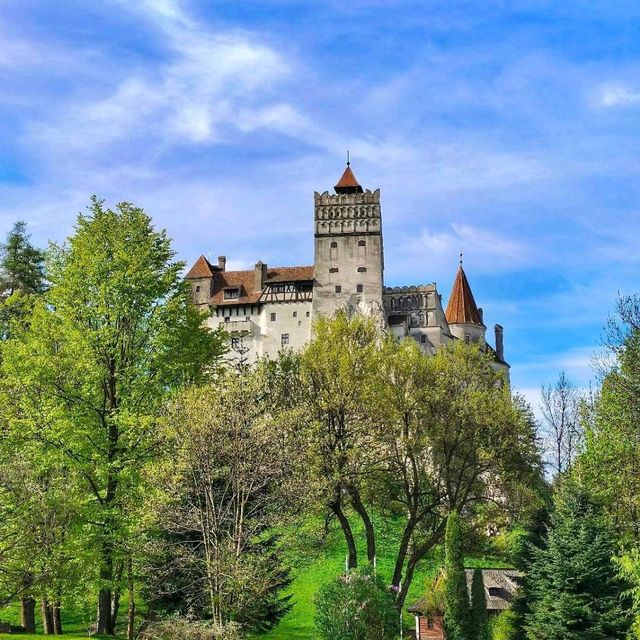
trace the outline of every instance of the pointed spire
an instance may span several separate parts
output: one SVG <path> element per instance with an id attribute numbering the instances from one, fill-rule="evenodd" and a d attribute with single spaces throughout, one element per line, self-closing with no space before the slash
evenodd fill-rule
<path id="1" fill-rule="evenodd" d="M 335 186 L 335 190 L 337 194 L 352 193 L 363 193 L 363 189 L 357 180 L 350 166 L 350 162 L 349 151 L 347 151 L 347 159 L 346 168 L 342 176 L 339 181 Z"/>
<path id="2" fill-rule="evenodd" d="M 445 314 L 448 324 L 473 324 L 482 325 L 483 323 L 472 293 L 470 285 L 462 266 L 462 254 L 460 254 L 460 264 L 454 282 L 451 294 Z"/>

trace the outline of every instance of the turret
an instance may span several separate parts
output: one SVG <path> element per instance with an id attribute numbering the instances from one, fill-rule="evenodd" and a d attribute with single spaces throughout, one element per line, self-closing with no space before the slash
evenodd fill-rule
<path id="1" fill-rule="evenodd" d="M 484 347 L 485 341 L 486 327 L 483 322 L 482 312 L 478 309 L 466 275 L 462 266 L 462 259 L 460 263 L 454 282 L 446 313 L 446 318 L 452 334 L 456 337 L 467 342 L 477 342 Z"/>

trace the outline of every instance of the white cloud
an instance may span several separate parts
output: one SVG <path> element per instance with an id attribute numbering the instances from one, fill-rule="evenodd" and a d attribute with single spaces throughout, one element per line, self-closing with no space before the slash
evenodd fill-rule
<path id="1" fill-rule="evenodd" d="M 596 106 L 602 108 L 631 107 L 640 105 L 640 90 L 636 90 L 627 85 L 621 84 L 610 84 L 601 87 L 597 90 L 594 101 Z"/>

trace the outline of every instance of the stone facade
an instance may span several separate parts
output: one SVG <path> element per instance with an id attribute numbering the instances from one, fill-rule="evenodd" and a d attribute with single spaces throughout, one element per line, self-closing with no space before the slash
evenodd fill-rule
<path id="1" fill-rule="evenodd" d="M 503 328 L 496 324 L 496 350 L 487 345 L 481 309 L 476 307 L 466 275 L 460 265 L 446 312 L 435 283 L 403 287 L 384 287 L 384 260 L 380 190 L 363 190 L 348 166 L 333 193 L 314 193 L 314 264 L 309 266 L 272 268 L 259 261 L 251 271 L 226 271 L 226 257 L 221 256 L 214 265 L 202 255 L 186 276 L 191 285 L 195 304 L 212 310 L 207 324 L 213 328 L 222 324 L 230 338 L 230 357 L 252 362 L 264 356 L 275 357 L 284 348 L 301 349 L 311 336 L 313 319 L 320 316 L 333 316 L 340 308 L 373 315 L 397 337 L 415 339 L 425 352 L 433 352 L 443 345 L 457 339 L 475 342 L 494 355 L 495 366 L 508 374 L 508 366 L 503 358 Z"/>

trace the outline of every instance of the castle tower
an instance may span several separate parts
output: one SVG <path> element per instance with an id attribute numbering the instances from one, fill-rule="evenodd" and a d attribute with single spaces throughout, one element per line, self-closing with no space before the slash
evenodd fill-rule
<path id="1" fill-rule="evenodd" d="M 336 195 L 327 192 L 314 194 L 315 249 L 314 268 L 313 315 L 333 316 L 339 309 L 346 307 L 359 308 L 382 313 L 383 267 L 383 248 L 381 224 L 380 191 L 364 190 L 357 180 L 348 162 L 345 170 L 335 189 Z"/>
<path id="2" fill-rule="evenodd" d="M 459 339 L 469 342 L 476 342 L 485 347 L 486 327 L 483 322 L 482 310 L 477 307 L 469 282 L 462 266 L 462 259 L 455 278 L 445 315 L 452 334 Z"/>

